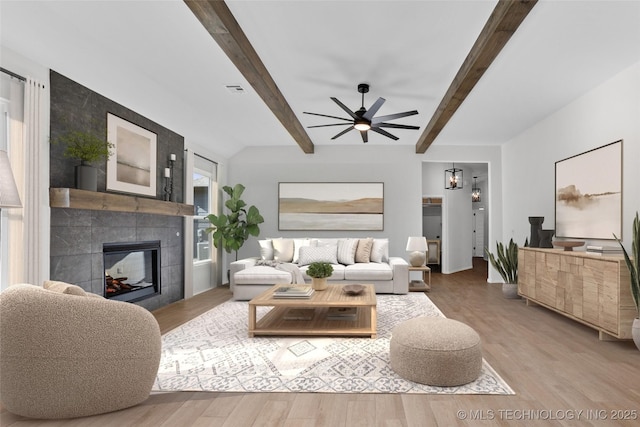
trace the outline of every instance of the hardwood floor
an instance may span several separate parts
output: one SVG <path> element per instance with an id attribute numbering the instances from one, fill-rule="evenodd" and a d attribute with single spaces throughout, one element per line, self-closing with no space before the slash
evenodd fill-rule
<path id="1" fill-rule="evenodd" d="M 3 427 L 58 426 L 195 426 L 230 426 L 336 427 L 368 426 L 474 426 L 479 425 L 560 426 L 632 426 L 640 422 L 640 353 L 631 341 L 617 342 L 600 342 L 596 331 L 540 307 L 529 307 L 521 300 L 508 300 L 501 297 L 500 284 L 486 284 L 486 263 L 478 259 L 473 270 L 449 275 L 432 273 L 432 290 L 427 294 L 446 316 L 469 324 L 480 334 L 485 358 L 516 392 L 516 396 L 468 395 L 414 395 L 275 393 L 224 393 L 182 392 L 154 394 L 143 404 L 118 412 L 80 419 L 56 421 L 29 420 L 0 409 L 0 423 Z M 179 302 L 155 312 L 163 333 L 228 299 L 231 292 L 226 288 L 218 288 L 185 301 Z"/>

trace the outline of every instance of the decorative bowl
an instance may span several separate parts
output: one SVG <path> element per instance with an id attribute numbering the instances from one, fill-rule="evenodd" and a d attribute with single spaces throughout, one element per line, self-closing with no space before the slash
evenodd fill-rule
<path id="1" fill-rule="evenodd" d="M 351 284 L 347 285 L 343 285 L 343 291 L 344 292 L 348 295 L 352 295 L 353 296 L 361 294 L 365 289 L 365 286 L 358 284 Z"/>

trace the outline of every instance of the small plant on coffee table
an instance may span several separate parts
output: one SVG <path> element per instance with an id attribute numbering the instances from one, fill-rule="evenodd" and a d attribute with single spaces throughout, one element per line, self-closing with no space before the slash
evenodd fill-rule
<path id="1" fill-rule="evenodd" d="M 307 275 L 313 278 L 325 278 L 330 276 L 333 272 L 333 268 L 330 263 L 322 262 L 314 262 L 309 265 L 307 271 Z"/>
<path id="2" fill-rule="evenodd" d="M 327 289 L 327 277 L 331 276 L 333 272 L 333 268 L 330 263 L 322 262 L 314 262 L 309 265 L 306 274 L 312 278 L 312 286 L 314 290 L 321 291 Z"/>

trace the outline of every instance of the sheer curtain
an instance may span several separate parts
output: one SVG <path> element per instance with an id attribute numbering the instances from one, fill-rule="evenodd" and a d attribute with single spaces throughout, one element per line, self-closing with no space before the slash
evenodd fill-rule
<path id="1" fill-rule="evenodd" d="M 47 276 L 48 261 L 42 254 L 48 252 L 48 227 L 49 223 L 48 190 L 48 167 L 42 167 L 41 160 L 48 155 L 48 144 L 44 130 L 43 109 L 44 102 L 43 97 L 45 86 L 38 81 L 28 77 L 20 89 L 15 84 L 11 85 L 11 98 L 9 108 L 9 131 L 8 146 L 12 168 L 23 205 L 23 209 L 12 209 L 8 211 L 8 283 L 29 283 L 40 285 Z"/>

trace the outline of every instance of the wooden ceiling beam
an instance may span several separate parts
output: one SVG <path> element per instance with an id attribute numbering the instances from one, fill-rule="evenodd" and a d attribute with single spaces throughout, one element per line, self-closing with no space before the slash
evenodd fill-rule
<path id="1" fill-rule="evenodd" d="M 305 153 L 310 154 L 314 152 L 314 145 L 281 92 L 224 1 L 220 0 L 183 0 L 209 33 L 266 104 Z"/>
<path id="2" fill-rule="evenodd" d="M 538 0 L 499 0 L 488 20 L 455 77 L 416 145 L 416 153 L 421 154 L 426 151 L 449 121 L 500 52 L 535 5 Z"/>

